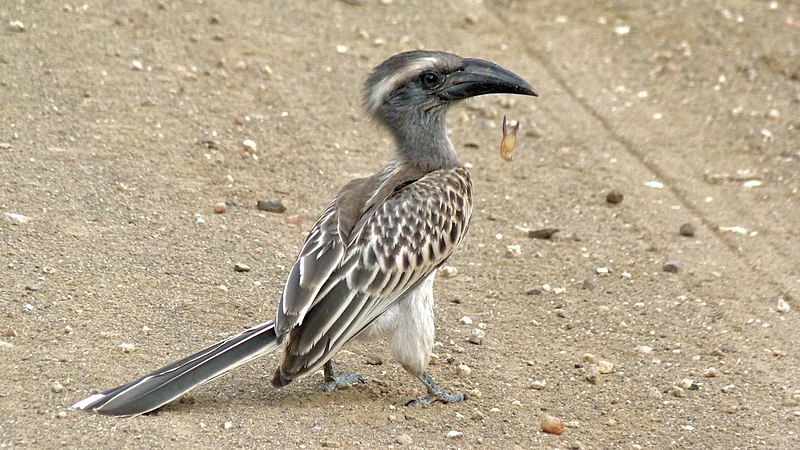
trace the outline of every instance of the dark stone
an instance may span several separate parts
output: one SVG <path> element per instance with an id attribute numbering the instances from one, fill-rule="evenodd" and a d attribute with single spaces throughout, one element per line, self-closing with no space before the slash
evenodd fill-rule
<path id="1" fill-rule="evenodd" d="M 264 211 L 276 213 L 282 213 L 286 211 L 286 207 L 281 200 L 259 200 L 257 204 L 257 209 Z"/>

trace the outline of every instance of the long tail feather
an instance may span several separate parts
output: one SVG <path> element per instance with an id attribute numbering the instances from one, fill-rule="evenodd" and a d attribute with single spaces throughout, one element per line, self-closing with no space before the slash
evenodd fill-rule
<path id="1" fill-rule="evenodd" d="M 270 321 L 253 327 L 135 380 L 112 389 L 93 395 L 74 404 L 71 408 L 83 410 L 92 410 L 105 415 L 128 417 L 139 415 L 156 409 L 174 400 L 195 387 L 211 380 L 255 358 L 273 352 L 280 346 L 274 328 L 274 322 Z"/>

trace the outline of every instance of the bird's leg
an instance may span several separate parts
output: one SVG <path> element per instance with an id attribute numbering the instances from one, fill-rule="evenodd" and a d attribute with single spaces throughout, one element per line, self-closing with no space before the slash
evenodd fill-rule
<path id="1" fill-rule="evenodd" d="M 444 391 L 440 386 L 439 387 L 426 370 L 419 378 L 426 386 L 428 391 L 428 395 L 419 397 L 409 400 L 406 404 L 406 406 L 413 405 L 425 405 L 440 401 L 444 403 L 458 402 L 468 400 L 469 397 L 467 393 L 451 393 Z"/>
<path id="2" fill-rule="evenodd" d="M 355 373 L 356 374 L 341 373 L 335 376 L 332 365 L 332 363 L 329 359 L 324 365 L 323 372 L 324 370 L 324 382 L 320 388 L 325 392 L 330 392 L 337 388 L 347 386 L 358 383 L 366 383 L 362 375 Z"/>

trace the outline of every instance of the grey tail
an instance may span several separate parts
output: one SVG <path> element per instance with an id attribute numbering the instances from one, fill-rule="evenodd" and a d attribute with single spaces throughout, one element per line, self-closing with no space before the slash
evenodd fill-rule
<path id="1" fill-rule="evenodd" d="M 174 400 L 195 387 L 211 380 L 253 359 L 275 351 L 280 346 L 274 328 L 274 322 L 270 321 L 248 329 L 189 356 L 123 385 L 91 396 L 72 405 L 74 409 L 93 411 L 105 415 L 129 417 L 150 412 Z"/>

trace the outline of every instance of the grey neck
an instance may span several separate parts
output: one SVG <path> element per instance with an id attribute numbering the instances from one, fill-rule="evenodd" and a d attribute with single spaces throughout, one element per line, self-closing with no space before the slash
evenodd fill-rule
<path id="1" fill-rule="evenodd" d="M 406 126 L 394 128 L 393 133 L 397 145 L 396 160 L 416 165 L 426 172 L 447 168 L 455 167 L 460 165 L 457 155 L 448 137 L 444 114 L 442 113 L 417 114 Z"/>

